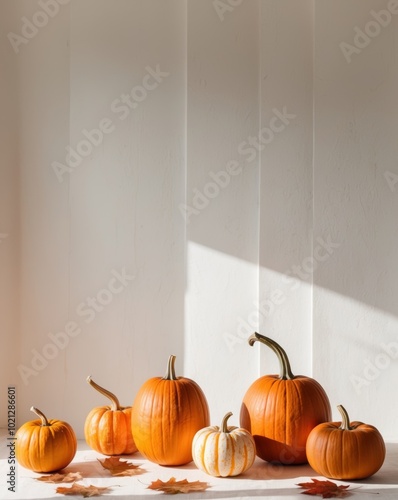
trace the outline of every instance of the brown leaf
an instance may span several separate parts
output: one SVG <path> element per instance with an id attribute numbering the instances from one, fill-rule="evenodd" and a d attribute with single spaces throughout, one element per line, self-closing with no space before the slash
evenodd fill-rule
<path id="1" fill-rule="evenodd" d="M 165 492 L 163 493 L 169 494 L 186 493 L 194 491 L 203 491 L 210 487 L 208 483 L 197 481 L 193 482 L 189 482 L 185 479 L 180 481 L 176 481 L 175 477 L 171 477 L 166 483 L 160 480 L 154 481 L 147 487 L 150 489 Z"/>
<path id="2" fill-rule="evenodd" d="M 312 482 L 302 483 L 296 485 L 307 490 L 303 492 L 303 494 L 314 495 L 319 495 L 325 498 L 331 498 L 336 497 L 341 498 L 349 495 L 350 494 L 347 490 L 349 487 L 349 485 L 341 485 L 339 486 L 335 483 L 331 481 L 327 480 L 322 480 L 312 479 Z"/>
<path id="3" fill-rule="evenodd" d="M 86 498 L 87 497 L 98 496 L 104 493 L 109 491 L 111 489 L 108 487 L 98 487 L 93 485 L 87 486 L 82 485 L 78 483 L 74 483 L 71 487 L 57 487 L 56 492 L 61 494 L 68 495 L 80 495 Z"/>
<path id="4" fill-rule="evenodd" d="M 59 474 L 61 473 L 56 473 L 48 475 L 38 477 L 37 480 L 40 481 L 52 483 L 68 483 L 77 481 L 83 478 L 79 472 L 68 472 L 70 473 Z"/>
<path id="5" fill-rule="evenodd" d="M 143 472 L 139 465 L 135 465 L 130 462 L 122 460 L 118 457 L 112 457 L 102 460 L 97 459 L 101 464 L 103 468 L 107 469 L 113 476 L 130 476 L 139 474 Z"/>

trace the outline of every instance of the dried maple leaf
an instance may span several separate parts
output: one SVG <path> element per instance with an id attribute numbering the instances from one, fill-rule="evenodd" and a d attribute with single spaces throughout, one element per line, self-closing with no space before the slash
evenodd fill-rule
<path id="1" fill-rule="evenodd" d="M 307 490 L 301 493 L 303 494 L 314 495 L 320 495 L 324 498 L 331 498 L 336 497 L 341 498 L 349 495 L 350 494 L 347 490 L 349 487 L 349 485 L 341 485 L 339 486 L 335 483 L 331 481 L 327 480 L 322 480 L 312 479 L 312 482 L 302 483 L 296 485 Z"/>
<path id="2" fill-rule="evenodd" d="M 111 489 L 108 487 L 98 487 L 93 485 L 85 486 L 79 483 L 75 483 L 70 487 L 57 487 L 56 492 L 65 495 L 79 495 L 85 497 L 99 496 L 103 493 L 107 492 Z"/>
<path id="3" fill-rule="evenodd" d="M 209 483 L 197 481 L 193 482 L 189 482 L 185 479 L 180 481 L 176 481 L 175 477 L 171 477 L 166 483 L 160 480 L 154 481 L 147 487 L 150 489 L 165 492 L 163 493 L 169 494 L 186 493 L 194 491 L 203 491 L 209 487 Z"/>
<path id="4" fill-rule="evenodd" d="M 77 481 L 83 478 L 79 472 L 68 472 L 70 473 L 59 474 L 61 473 L 56 473 L 48 475 L 38 477 L 37 480 L 40 481 L 52 483 L 68 483 Z"/>
<path id="5" fill-rule="evenodd" d="M 103 468 L 107 469 L 113 476 L 130 476 L 139 474 L 143 472 L 139 465 L 135 465 L 130 462 L 122 460 L 118 457 L 111 457 L 103 460 L 97 459 L 101 464 Z"/>

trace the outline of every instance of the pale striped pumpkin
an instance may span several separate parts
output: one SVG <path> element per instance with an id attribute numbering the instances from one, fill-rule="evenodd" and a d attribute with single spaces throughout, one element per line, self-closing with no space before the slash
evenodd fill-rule
<path id="1" fill-rule="evenodd" d="M 233 413 L 229 413 L 224 416 L 220 429 L 218 426 L 206 427 L 200 430 L 195 434 L 192 444 L 192 454 L 194 462 L 199 469 L 210 475 L 220 477 L 236 476 L 244 472 L 250 468 L 255 460 L 256 452 L 255 442 L 251 434 L 246 429 L 234 427 L 227 427 L 227 421 Z"/>

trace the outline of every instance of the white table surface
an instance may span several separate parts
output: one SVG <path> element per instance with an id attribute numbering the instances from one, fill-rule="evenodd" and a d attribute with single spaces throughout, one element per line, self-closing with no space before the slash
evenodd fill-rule
<path id="1" fill-rule="evenodd" d="M 78 450 L 74 459 L 65 471 L 80 472 L 84 479 L 78 482 L 89 485 L 112 487 L 111 491 L 103 495 L 103 499 L 124 498 L 139 499 L 160 497 L 171 498 L 160 492 L 148 490 L 147 486 L 153 481 L 159 479 L 166 481 L 174 476 L 177 480 L 186 479 L 190 481 L 206 481 L 212 486 L 206 491 L 178 495 L 179 499 L 249 499 L 253 497 L 265 497 L 269 499 L 303 499 L 312 497 L 301 495 L 302 490 L 295 484 L 308 481 L 312 478 L 325 479 L 314 472 L 309 465 L 295 466 L 278 466 L 267 463 L 257 458 L 251 469 L 244 474 L 233 478 L 215 478 L 199 471 L 193 463 L 180 467 L 162 467 L 145 460 L 138 454 L 122 457 L 136 464 L 140 464 L 145 473 L 131 477 L 111 477 L 96 459 L 107 458 L 89 449 L 84 441 L 79 441 Z M 9 469 L 7 461 L 8 454 L 6 432 L 2 431 L 0 435 L 0 499 L 18 499 L 83 498 L 78 496 L 68 497 L 55 493 L 56 486 L 71 486 L 71 484 L 52 484 L 39 482 L 33 478 L 41 476 L 18 465 L 17 474 L 17 488 L 15 493 L 8 491 L 6 482 Z M 398 443 L 387 444 L 387 454 L 385 462 L 381 469 L 369 479 L 349 483 L 334 481 L 339 484 L 349 484 L 352 489 L 352 498 L 358 495 L 358 500 L 372 500 L 388 498 L 398 500 Z"/>

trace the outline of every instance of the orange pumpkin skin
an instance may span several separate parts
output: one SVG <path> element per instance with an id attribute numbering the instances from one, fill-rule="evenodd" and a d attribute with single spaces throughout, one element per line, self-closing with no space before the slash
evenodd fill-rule
<path id="1" fill-rule="evenodd" d="M 181 377 L 175 377 L 174 370 L 174 356 L 170 356 L 167 375 L 163 378 L 155 377 L 145 382 L 138 392 L 134 402 L 131 420 L 132 430 L 137 448 L 147 459 L 161 465 L 170 466 L 182 465 L 192 461 L 192 441 L 197 431 L 208 426 L 210 421 L 208 405 L 204 394 L 198 384 L 189 378 Z"/>
<path id="2" fill-rule="evenodd" d="M 113 410 L 107 406 L 93 408 L 88 415 L 85 422 L 84 429 L 85 438 L 88 445 L 96 451 L 105 455 L 116 455 L 131 454 L 137 452 L 137 448 L 135 444 L 131 430 L 131 407 L 124 408 L 122 407 L 118 410 Z"/>
<path id="3" fill-rule="evenodd" d="M 316 425 L 331 419 L 331 410 L 327 397 L 319 383 L 309 377 L 297 376 L 292 380 L 280 380 L 276 374 L 262 377 L 253 383 L 244 396 L 241 412 L 240 426 L 248 430 L 253 436 L 256 444 L 257 454 L 263 460 L 285 464 L 302 464 L 307 462 L 306 449 L 306 442 L 309 434 Z"/>
<path id="4" fill-rule="evenodd" d="M 264 343 L 274 349 L 281 349 L 286 359 L 280 359 L 281 365 L 285 365 L 281 376 L 275 375 L 267 375 L 260 378 L 251 385 L 244 396 L 241 408 L 240 425 L 252 434 L 256 443 L 257 455 L 265 461 L 286 464 L 300 464 L 307 463 L 306 448 L 307 437 L 314 427 L 331 419 L 331 409 L 328 397 L 321 385 L 315 380 L 309 377 L 293 375 L 285 352 L 273 341 L 256 333 L 249 340 L 252 346 L 256 339 Z M 286 365 L 288 369 L 285 374 Z"/>
<path id="5" fill-rule="evenodd" d="M 97 384 L 89 376 L 86 381 L 98 391 L 109 398 L 112 402 L 112 406 L 106 406 L 96 407 L 91 410 L 86 418 L 84 426 L 84 433 L 87 444 L 96 451 L 105 455 L 115 455 L 132 454 L 138 451 L 134 441 L 131 428 L 131 407 L 121 407 L 116 396 Z"/>
<path id="6" fill-rule="evenodd" d="M 307 454 L 309 463 L 316 472 L 328 478 L 340 480 L 355 480 L 367 478 L 377 472 L 383 464 L 386 452 L 384 440 L 379 432 L 374 426 L 355 421 L 344 427 L 343 422 L 332 422 L 322 423 L 312 430 L 307 441 Z"/>
<path id="7" fill-rule="evenodd" d="M 35 472 L 45 473 L 57 471 L 67 466 L 73 459 L 75 455 L 77 447 L 77 441 L 76 436 L 72 428 L 68 423 L 58 420 L 46 420 L 44 426 L 42 417 L 40 419 L 27 422 L 20 427 L 16 434 L 16 456 L 18 463 L 22 466 Z M 40 411 L 33 408 L 30 409 L 40 416 L 42 415 Z"/>

